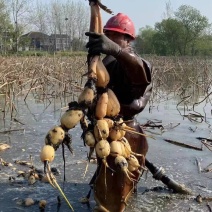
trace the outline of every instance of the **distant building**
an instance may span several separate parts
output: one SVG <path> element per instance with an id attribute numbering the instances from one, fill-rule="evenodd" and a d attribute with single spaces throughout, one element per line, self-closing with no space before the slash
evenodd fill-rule
<path id="1" fill-rule="evenodd" d="M 64 34 L 51 34 L 50 37 L 50 42 L 54 48 L 53 50 L 57 51 L 64 50 L 69 50 L 71 46 L 71 44 L 70 37 L 68 35 Z"/>
<path id="2" fill-rule="evenodd" d="M 22 48 L 22 50 L 34 50 L 53 51 L 60 51 L 69 50 L 71 46 L 71 43 L 70 38 L 68 35 L 64 34 L 51 34 L 50 36 L 44 33 L 40 32 L 30 32 L 21 36 L 20 40 Z"/>
<path id="3" fill-rule="evenodd" d="M 41 50 L 48 51 L 51 47 L 49 36 L 50 35 L 45 34 L 41 32 L 32 32 L 34 31 L 27 33 L 21 36 L 20 39 L 21 45 L 23 49 L 28 50 L 26 49 L 33 50 Z"/>

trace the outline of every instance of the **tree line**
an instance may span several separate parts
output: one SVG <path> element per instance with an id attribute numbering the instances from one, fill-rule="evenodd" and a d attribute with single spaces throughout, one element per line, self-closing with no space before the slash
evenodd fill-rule
<path id="1" fill-rule="evenodd" d="M 139 34 L 136 40 L 135 47 L 138 53 L 143 54 L 150 54 L 166 56 L 170 55 L 173 56 L 183 56 L 187 55 L 191 56 L 200 55 L 212 55 L 212 40 L 211 25 L 208 20 L 208 18 L 204 16 L 196 9 L 188 5 L 181 5 L 176 12 L 170 13 L 170 7 L 167 8 L 166 16 L 161 22 L 157 22 L 154 27 L 147 26 L 139 30 Z"/>
<path id="2" fill-rule="evenodd" d="M 90 13 L 89 6 L 79 1 L 66 0 L 61 3 L 59 0 L 52 0 L 46 3 L 41 0 L 0 0 L 0 49 L 1 53 L 5 53 L 9 51 L 17 51 L 21 41 L 20 38 L 24 33 L 31 31 L 36 31 L 48 34 L 65 34 L 69 36 L 73 44 L 80 43 L 72 50 L 84 50 L 84 46 L 86 39 L 84 32 L 88 30 L 89 28 Z M 167 56 L 168 55 L 212 55 L 212 40 L 211 25 L 208 20 L 208 18 L 204 16 L 196 9 L 187 5 L 180 6 L 176 12 L 172 12 L 170 8 L 170 4 L 166 3 L 166 9 L 165 16 L 161 22 L 157 22 L 154 27 L 147 26 L 140 29 L 138 34 L 134 43 L 136 50 L 139 54 L 150 54 Z"/>

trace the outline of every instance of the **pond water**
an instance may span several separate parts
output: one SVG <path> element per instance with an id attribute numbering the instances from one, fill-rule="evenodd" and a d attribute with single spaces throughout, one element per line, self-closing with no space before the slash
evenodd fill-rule
<path id="1" fill-rule="evenodd" d="M 212 152 L 204 146 L 202 151 L 182 147 L 168 143 L 163 139 L 168 139 L 181 142 L 190 145 L 201 147 L 201 141 L 197 137 L 211 138 L 212 134 L 212 121 L 211 106 L 210 102 L 198 104 L 194 109 L 204 116 L 202 121 L 198 116 L 196 121 L 189 119 L 187 115 L 194 112 L 188 108 L 186 110 L 184 105 L 177 105 L 179 101 L 174 98 L 168 99 L 164 97 L 165 101 L 161 102 L 151 102 L 146 108 L 137 118 L 140 123 L 144 125 L 148 121 L 159 121 L 164 126 L 164 130 L 157 128 L 146 128 L 145 131 L 147 135 L 153 135 L 156 139 L 148 138 L 149 146 L 149 150 L 147 156 L 148 160 L 157 166 L 165 169 L 167 175 L 180 183 L 184 184 L 193 191 L 194 195 L 187 195 L 175 194 L 166 188 L 162 182 L 154 180 L 149 172 L 142 177 L 138 184 L 138 191 L 130 199 L 126 211 L 132 212 L 136 212 L 140 211 L 144 212 L 197 211 L 209 211 L 212 206 L 212 201 L 205 200 L 201 203 L 196 202 L 195 197 L 200 194 L 203 197 L 212 197 L 212 172 L 199 172 L 197 161 L 198 161 L 202 169 L 208 166 L 212 161 Z M 59 192 L 48 184 L 39 181 L 32 185 L 28 185 L 27 181 L 22 178 L 17 178 L 17 171 L 22 170 L 28 170 L 26 166 L 15 164 L 15 160 L 30 161 L 30 155 L 32 156 L 33 164 L 38 169 L 43 169 L 43 165 L 40 161 L 39 153 L 44 143 L 44 139 L 48 130 L 55 125 L 58 125 L 61 115 L 66 110 L 61 108 L 65 107 L 68 103 L 60 99 L 56 99 L 50 104 L 38 101 L 30 95 L 24 102 L 23 97 L 19 97 L 16 107 L 16 117 L 11 119 L 9 112 L 4 120 L 0 112 L 0 143 L 8 143 L 12 148 L 0 152 L 0 156 L 3 160 L 12 164 L 14 166 L 8 167 L 0 165 L 0 212 L 33 211 L 39 211 L 37 202 L 33 206 L 27 207 L 17 204 L 21 200 L 29 197 L 37 201 L 43 199 L 47 200 L 47 206 L 45 211 L 58 211 L 62 212 L 71 211 L 61 196 L 62 205 L 58 208 L 57 199 Z M 83 144 L 81 137 L 81 130 L 78 124 L 74 129 L 70 130 L 73 140 L 74 156 L 65 148 L 65 170 L 66 182 L 63 183 L 64 170 L 63 167 L 63 160 L 61 147 L 57 150 L 55 159 L 51 165 L 59 170 L 60 174 L 56 179 L 64 191 L 76 212 L 92 211 L 95 203 L 91 196 L 90 204 L 80 204 L 79 198 L 86 196 L 89 190 L 88 184 L 93 174 L 96 167 L 96 163 L 90 163 L 85 177 L 83 177 L 86 169 L 86 158 L 88 150 Z M 8 177 L 15 177 L 16 181 L 10 182 Z M 16 131 L 10 131 L 12 129 L 16 129 Z"/>

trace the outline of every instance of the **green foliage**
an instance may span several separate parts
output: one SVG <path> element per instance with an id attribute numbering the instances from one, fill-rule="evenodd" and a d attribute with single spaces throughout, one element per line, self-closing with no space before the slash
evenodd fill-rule
<path id="1" fill-rule="evenodd" d="M 87 52 L 83 51 L 70 51 L 72 52 L 68 51 L 57 51 L 55 54 L 59 56 L 70 56 L 68 57 L 77 56 L 86 56 L 87 54 Z"/>
<path id="2" fill-rule="evenodd" d="M 182 23 L 175 19 L 169 18 L 165 20 L 164 20 L 160 23 L 156 23 L 155 26 L 156 33 L 154 37 L 154 42 L 156 49 L 156 53 L 162 55 L 175 55 L 179 54 L 181 47 L 181 43 L 183 42 L 183 38 L 180 36 L 183 31 L 183 27 Z"/>
<path id="3" fill-rule="evenodd" d="M 25 56 L 23 57 L 28 56 L 46 56 L 51 55 L 46 52 L 42 51 L 20 51 L 16 53 L 15 54 L 19 56 Z"/>
<path id="4" fill-rule="evenodd" d="M 64 51 L 58 51 L 54 53 L 47 52 L 45 51 L 21 51 L 17 53 L 16 54 L 16 55 L 21 56 L 50 56 L 65 57 L 69 57 L 82 56 L 86 56 L 87 54 L 87 52 L 80 51 L 76 52 Z"/>
<path id="5" fill-rule="evenodd" d="M 202 31 L 209 25 L 208 23 L 208 19 L 204 16 L 202 16 L 198 10 L 190 6 L 186 5 L 181 5 L 178 10 L 175 14 L 176 19 L 180 21 L 183 25 L 191 37 L 190 39 L 192 39 L 199 36 Z"/>
<path id="6" fill-rule="evenodd" d="M 85 51 L 86 50 L 85 47 L 85 41 L 82 40 L 77 38 L 73 38 L 72 43 L 72 50 L 75 51 Z"/>
<path id="7" fill-rule="evenodd" d="M 182 55 L 191 54 L 192 56 L 193 52 L 191 51 L 191 47 L 193 48 L 195 44 L 196 40 L 198 40 L 201 36 L 203 31 L 209 26 L 208 19 L 204 16 L 201 15 L 199 11 L 194 8 L 190 6 L 185 5 L 181 5 L 178 10 L 175 14 L 177 20 L 179 20 L 182 24 L 185 30 L 181 31 L 181 38 L 182 36 L 184 42 L 183 43 Z"/>
<path id="8" fill-rule="evenodd" d="M 21 38 L 20 36 L 19 42 L 19 46 L 22 47 L 26 46 L 30 46 L 31 40 L 30 38 L 26 36 L 22 36 Z"/>
<path id="9" fill-rule="evenodd" d="M 0 0 L 0 25 L 1 29 L 5 29 L 9 27 L 8 26 L 10 25 L 10 20 L 9 15 L 7 11 L 6 6 L 3 0 Z"/>
<path id="10" fill-rule="evenodd" d="M 198 39 L 196 42 L 194 50 L 193 48 L 194 54 L 192 55 L 199 55 L 208 56 L 212 56 L 212 36 L 206 35 L 205 35 L 200 38 L 202 39 Z"/>
<path id="11" fill-rule="evenodd" d="M 175 17 L 164 19 L 160 22 L 156 23 L 154 29 L 150 27 L 142 28 L 140 30 L 139 35 L 136 40 L 135 45 L 136 49 L 138 53 L 163 55 L 164 56 L 171 55 L 175 56 L 180 55 L 211 55 L 211 45 L 212 35 L 205 33 L 209 26 L 208 19 L 204 16 L 201 15 L 199 11 L 192 7 L 187 5 L 183 5 L 179 7 L 178 12 L 175 12 Z"/>
<path id="12" fill-rule="evenodd" d="M 0 0 L 0 52 L 3 54 L 10 50 L 11 43 L 11 39 L 10 39 L 12 34 L 14 30 L 12 25 L 10 21 L 10 17 L 5 4 L 3 0 Z"/>
<path id="13" fill-rule="evenodd" d="M 147 54 L 153 54 L 154 52 L 153 38 L 156 32 L 155 31 L 152 27 L 148 26 L 147 26 L 144 28 L 140 29 L 139 35 L 136 38 L 135 46 L 136 50 L 138 53 Z"/>

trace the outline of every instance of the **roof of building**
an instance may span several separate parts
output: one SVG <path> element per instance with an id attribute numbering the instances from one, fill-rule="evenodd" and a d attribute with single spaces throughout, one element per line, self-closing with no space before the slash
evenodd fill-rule
<path id="1" fill-rule="evenodd" d="M 45 38 L 50 36 L 46 34 L 41 32 L 31 31 L 30 32 L 23 35 L 21 35 L 25 37 L 36 38 L 41 38 L 44 37 L 42 38 L 46 37 Z"/>
<path id="2" fill-rule="evenodd" d="M 50 37 L 53 38 L 68 38 L 70 37 L 66 34 L 51 34 Z"/>

